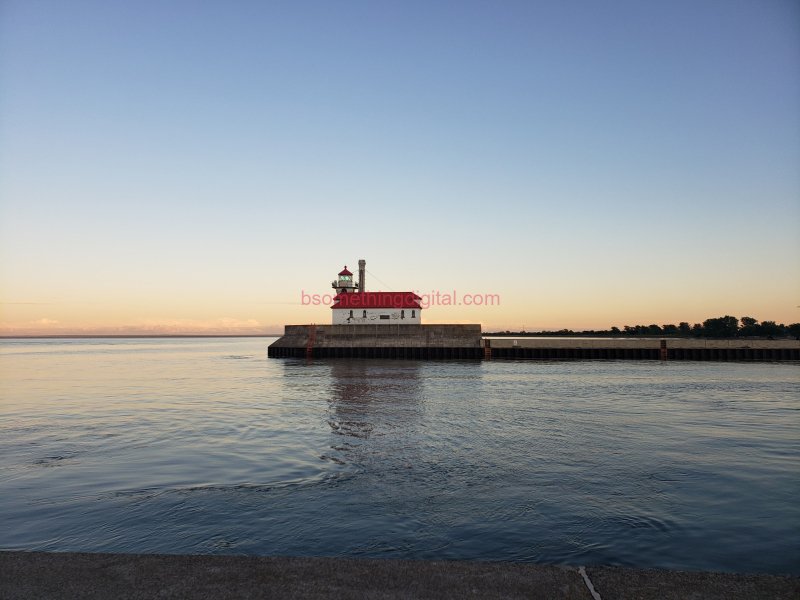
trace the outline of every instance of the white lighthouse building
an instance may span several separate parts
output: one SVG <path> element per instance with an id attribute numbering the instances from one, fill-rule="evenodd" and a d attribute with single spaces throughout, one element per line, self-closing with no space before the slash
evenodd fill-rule
<path id="1" fill-rule="evenodd" d="M 345 267 L 338 275 L 338 279 L 331 284 L 337 292 L 332 307 L 332 325 L 361 324 L 421 324 L 421 298 L 413 292 L 366 292 L 365 287 L 365 260 L 359 260 L 359 275 L 357 283 L 353 282 L 353 273 Z"/>

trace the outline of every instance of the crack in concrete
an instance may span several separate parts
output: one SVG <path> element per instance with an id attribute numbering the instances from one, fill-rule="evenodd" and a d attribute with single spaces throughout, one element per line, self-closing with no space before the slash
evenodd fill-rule
<path id="1" fill-rule="evenodd" d="M 584 566 L 580 566 L 578 570 L 582 577 L 584 581 L 594 600 L 602 600 L 600 594 L 595 590 L 593 585 L 590 579 L 587 574 Z"/>

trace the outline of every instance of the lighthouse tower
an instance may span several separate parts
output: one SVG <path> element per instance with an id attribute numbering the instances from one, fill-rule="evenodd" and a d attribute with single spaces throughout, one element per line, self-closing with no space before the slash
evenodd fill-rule
<path id="1" fill-rule="evenodd" d="M 337 294 L 347 293 L 351 293 L 355 292 L 358 286 L 353 281 L 353 273 L 348 270 L 346 264 L 343 270 L 338 275 L 338 280 L 332 282 L 332 288 L 337 290 Z"/>

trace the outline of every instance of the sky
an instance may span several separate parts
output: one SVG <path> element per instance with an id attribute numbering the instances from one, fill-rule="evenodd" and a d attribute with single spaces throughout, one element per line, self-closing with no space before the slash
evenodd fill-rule
<path id="1" fill-rule="evenodd" d="M 3 0 L 0 14 L 0 335 L 127 333 L 274 333 L 289 323 L 330 323 L 329 306 L 303 305 L 303 294 L 329 294 L 337 272 L 366 258 L 368 290 L 411 290 L 441 301 L 423 311 L 424 323 L 481 323 L 485 330 L 590 329 L 637 324 L 693 322 L 728 314 L 787 323 L 800 322 L 800 4 L 795 0 L 727 0 L 514 2 L 112 1 Z M 493 306 L 466 305 L 464 297 L 490 297 Z"/>

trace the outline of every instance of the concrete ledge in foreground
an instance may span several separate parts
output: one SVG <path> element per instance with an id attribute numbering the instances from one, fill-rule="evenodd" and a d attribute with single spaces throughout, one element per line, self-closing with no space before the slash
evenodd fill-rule
<path id="1" fill-rule="evenodd" d="M 0 598 L 10 600 L 34 598 L 41 599 L 103 598 L 132 599 L 169 598 L 225 599 L 242 598 L 338 598 L 374 600 L 424 598 L 447 599 L 478 598 L 575 599 L 595 600 L 578 568 L 517 563 L 446 561 L 226 556 L 214 555 L 153 555 L 19 552 L 0 552 Z M 800 578 L 779 576 L 681 572 L 604 567 L 586 568 L 587 577 L 602 600 L 620 599 L 663 600 L 694 598 L 709 600 L 763 599 L 778 600 L 800 599 Z"/>

